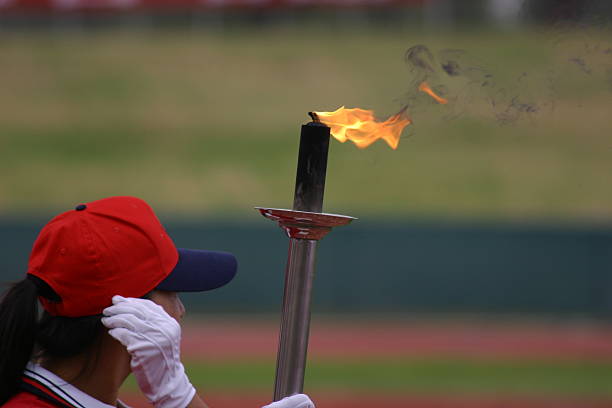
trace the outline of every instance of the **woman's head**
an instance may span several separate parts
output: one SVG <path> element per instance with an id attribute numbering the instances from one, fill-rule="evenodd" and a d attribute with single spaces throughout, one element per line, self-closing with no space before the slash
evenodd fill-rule
<path id="1" fill-rule="evenodd" d="M 228 283 L 235 275 L 237 264 L 235 257 L 229 253 L 199 250 L 177 249 L 148 204 L 142 200 L 132 197 L 111 197 L 78 206 L 53 218 L 41 231 L 32 249 L 26 278 L 12 287 L 3 298 L 0 307 L 0 381 L 4 386 L 0 393 L 0 405 L 16 391 L 23 369 L 33 353 L 48 358 L 65 358 L 83 353 L 94 347 L 104 329 L 100 320 L 102 310 L 111 305 L 114 294 L 129 297 L 147 297 L 160 305 L 177 320 L 183 316 L 185 310 L 176 292 L 210 290 Z M 39 300 L 43 307 L 42 315 L 38 310 Z"/>
<path id="2" fill-rule="evenodd" d="M 55 300 L 43 297 L 41 301 L 45 309 L 52 315 L 74 317 L 100 314 L 104 308 L 110 305 L 112 296 L 140 297 L 155 289 L 171 291 L 205 291 L 224 285 L 234 277 L 237 264 L 232 254 L 210 251 L 177 249 L 148 204 L 142 200 L 132 197 L 112 197 L 85 204 L 80 204 L 75 209 L 62 213 L 50 221 L 42 230 L 34 245 L 29 263 L 28 274 L 39 279 L 48 285 L 57 296 Z"/>

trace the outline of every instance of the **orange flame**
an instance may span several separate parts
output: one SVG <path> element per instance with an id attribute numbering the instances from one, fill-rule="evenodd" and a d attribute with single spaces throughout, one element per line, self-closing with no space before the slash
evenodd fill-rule
<path id="1" fill-rule="evenodd" d="M 367 147 L 378 139 L 382 139 L 393 149 L 397 149 L 402 130 L 412 122 L 404 115 L 404 111 L 390 117 L 385 122 L 377 122 L 372 111 L 358 108 L 346 108 L 343 106 L 333 112 L 314 112 L 323 123 L 331 128 L 331 134 L 339 141 L 343 143 L 348 140 L 354 142 L 356 146 L 363 149 Z"/>
<path id="2" fill-rule="evenodd" d="M 429 86 L 426 82 L 420 83 L 419 90 L 428 94 L 429 95 L 440 104 L 447 104 L 448 100 L 444 98 L 437 95 Z"/>

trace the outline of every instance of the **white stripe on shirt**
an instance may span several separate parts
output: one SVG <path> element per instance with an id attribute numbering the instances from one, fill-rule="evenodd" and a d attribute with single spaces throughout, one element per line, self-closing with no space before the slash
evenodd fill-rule
<path id="1" fill-rule="evenodd" d="M 104 403 L 96 399 L 85 393 L 46 369 L 37 364 L 32 363 L 28 363 L 24 375 L 33 379 L 39 382 L 71 404 L 77 407 L 90 408 L 116 408 L 115 406 Z"/>

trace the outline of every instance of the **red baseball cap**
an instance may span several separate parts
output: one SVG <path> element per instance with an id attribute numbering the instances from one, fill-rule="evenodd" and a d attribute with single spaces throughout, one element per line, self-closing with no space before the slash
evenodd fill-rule
<path id="1" fill-rule="evenodd" d="M 78 206 L 57 216 L 44 226 L 35 242 L 29 259 L 28 274 L 41 280 L 53 290 L 57 296 L 39 297 L 43 306 L 51 315 L 74 317 L 100 314 L 104 308 L 112 304 L 111 296 L 141 297 L 154 289 L 182 292 L 204 291 L 221 287 L 233 279 L 237 269 L 237 259 L 230 253 L 213 251 L 177 249 L 149 205 L 141 199 L 125 196 L 107 198 Z"/>

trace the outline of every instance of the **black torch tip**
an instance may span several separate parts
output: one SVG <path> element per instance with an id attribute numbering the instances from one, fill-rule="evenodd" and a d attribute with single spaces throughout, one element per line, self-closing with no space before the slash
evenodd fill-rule
<path id="1" fill-rule="evenodd" d="M 311 111 L 312 112 L 308 112 L 308 115 L 312 118 L 313 122 L 317 123 L 321 123 L 320 119 L 316 113 Z"/>

